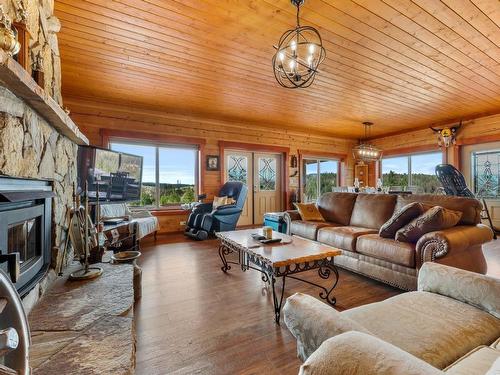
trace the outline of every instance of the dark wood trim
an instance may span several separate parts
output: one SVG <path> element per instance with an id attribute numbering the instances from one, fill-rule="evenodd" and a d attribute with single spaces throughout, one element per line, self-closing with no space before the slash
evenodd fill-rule
<path id="1" fill-rule="evenodd" d="M 459 170 L 462 171 L 462 146 L 460 145 L 454 145 L 453 148 L 453 160 L 452 164 Z"/>
<path id="2" fill-rule="evenodd" d="M 289 209 L 289 197 L 290 193 L 289 188 L 289 160 L 290 148 L 288 147 L 269 145 L 227 141 L 218 141 L 220 160 L 220 178 L 221 182 L 224 181 L 225 165 L 225 156 L 224 149 L 241 150 L 249 152 L 261 152 L 280 153 L 282 156 L 282 204 L 283 209 Z"/>
<path id="3" fill-rule="evenodd" d="M 304 158 L 310 157 L 314 157 L 332 159 L 337 159 L 342 162 L 343 161 L 347 158 L 347 154 L 345 153 L 341 153 L 323 152 L 319 152 L 304 150 L 300 150 L 299 148 L 298 153 L 298 154 Z"/>
<path id="4" fill-rule="evenodd" d="M 166 209 L 160 210 L 162 209 L 156 209 L 158 210 L 153 210 L 149 211 L 155 216 L 173 216 L 188 215 L 190 212 L 190 210 L 176 209 Z"/>
<path id="5" fill-rule="evenodd" d="M 105 148 L 109 148 L 110 139 L 115 138 L 129 140 L 142 140 L 153 145 L 160 146 L 165 144 L 180 145 L 193 145 L 198 146 L 198 152 L 199 160 L 196 166 L 196 182 L 198 194 L 201 194 L 204 189 L 205 175 L 205 171 L 204 164 L 206 139 L 200 138 L 179 136 L 163 134 L 123 130 L 105 129 L 101 128 L 99 131 L 101 138 L 101 146 Z"/>
<path id="6" fill-rule="evenodd" d="M 440 149 L 437 144 L 429 144 L 427 145 L 422 145 L 405 147 L 386 150 L 383 150 L 383 157 L 390 156 L 406 155 L 416 153 L 431 152 L 435 152 L 440 151 L 445 153 L 446 149 Z"/>
<path id="7" fill-rule="evenodd" d="M 290 148 L 288 147 L 269 145 L 238 142 L 228 141 L 223 141 L 219 141 L 219 149 L 233 149 L 257 152 L 264 152 L 285 153 L 290 153 Z"/>
<path id="8" fill-rule="evenodd" d="M 491 134 L 480 136 L 464 138 L 457 139 L 456 144 L 456 145 L 461 146 L 479 144 L 486 143 L 499 142 L 500 140 L 500 133 L 496 133 L 498 134 Z"/>
<path id="9" fill-rule="evenodd" d="M 125 130 L 104 129 L 100 128 L 100 133 L 103 147 L 109 147 L 109 142 L 111 138 L 134 139 L 143 140 L 158 145 L 167 144 L 190 145 L 206 145 L 206 139 L 202 138 L 189 137 L 145 132 L 140 132 Z"/>

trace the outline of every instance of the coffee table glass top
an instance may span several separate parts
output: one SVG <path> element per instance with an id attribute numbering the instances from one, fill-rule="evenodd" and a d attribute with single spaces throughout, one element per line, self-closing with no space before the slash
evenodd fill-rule
<path id="1" fill-rule="evenodd" d="M 282 238 L 282 242 L 269 244 L 262 244 L 251 237 L 253 233 L 262 233 L 260 228 L 249 229 L 216 233 L 216 236 L 223 241 L 238 245 L 242 250 L 250 252 L 264 259 L 274 267 L 278 267 L 323 259 L 340 255 L 342 253 L 340 249 L 297 237 L 288 235 L 273 231 L 273 238 Z"/>

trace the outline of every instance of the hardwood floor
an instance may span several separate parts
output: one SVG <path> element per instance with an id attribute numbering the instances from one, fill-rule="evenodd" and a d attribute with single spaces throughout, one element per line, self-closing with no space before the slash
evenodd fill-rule
<path id="1" fill-rule="evenodd" d="M 136 305 L 137 323 L 137 375 L 191 374 L 216 375 L 233 374 L 297 374 L 300 363 L 296 356 L 296 342 L 283 323 L 280 327 L 275 324 L 270 294 L 261 280 L 259 273 L 251 270 L 244 273 L 237 267 L 225 274 L 220 271 L 221 264 L 217 251 L 217 240 L 198 242 L 187 240 L 181 235 L 160 236 L 157 243 L 143 244 L 141 263 L 143 270 L 143 297 Z M 340 270 L 340 281 L 336 291 L 337 309 L 342 310 L 385 299 L 401 292 L 397 289 L 344 270 Z M 490 274 L 500 277 L 500 240 L 487 245 L 485 250 Z M 288 279 L 285 297 L 298 291 L 317 296 L 318 289 L 297 281 Z M 321 280 L 314 271 L 309 271 L 306 277 L 317 282 Z"/>

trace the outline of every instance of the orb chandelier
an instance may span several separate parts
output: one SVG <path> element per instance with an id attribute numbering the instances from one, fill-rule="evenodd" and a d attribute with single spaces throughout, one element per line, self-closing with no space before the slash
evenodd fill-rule
<path id="1" fill-rule="evenodd" d="M 364 162 L 370 162 L 380 160 L 382 156 L 382 151 L 376 147 L 366 142 L 366 139 L 370 136 L 371 126 L 374 124 L 371 122 L 363 122 L 365 133 L 364 141 L 362 140 L 359 145 L 353 148 L 353 155 L 355 159 Z"/>
<path id="2" fill-rule="evenodd" d="M 322 39 L 319 33 L 314 27 L 308 26 L 300 26 L 299 16 L 300 10 L 300 6 L 303 5 L 305 0 L 291 0 L 291 2 L 297 9 L 297 26 L 293 29 L 286 31 L 281 37 L 272 60 L 275 78 L 282 87 L 289 88 L 305 88 L 310 86 L 313 82 L 318 71 L 318 67 L 326 57 L 326 52 L 322 44 Z"/>

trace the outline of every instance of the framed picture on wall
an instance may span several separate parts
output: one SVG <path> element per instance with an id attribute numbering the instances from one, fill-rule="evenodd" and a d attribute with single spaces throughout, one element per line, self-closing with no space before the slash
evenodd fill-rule
<path id="1" fill-rule="evenodd" d="M 220 169 L 219 160 L 219 156 L 217 155 L 207 155 L 206 158 L 206 170 L 209 171 L 219 171 Z"/>

